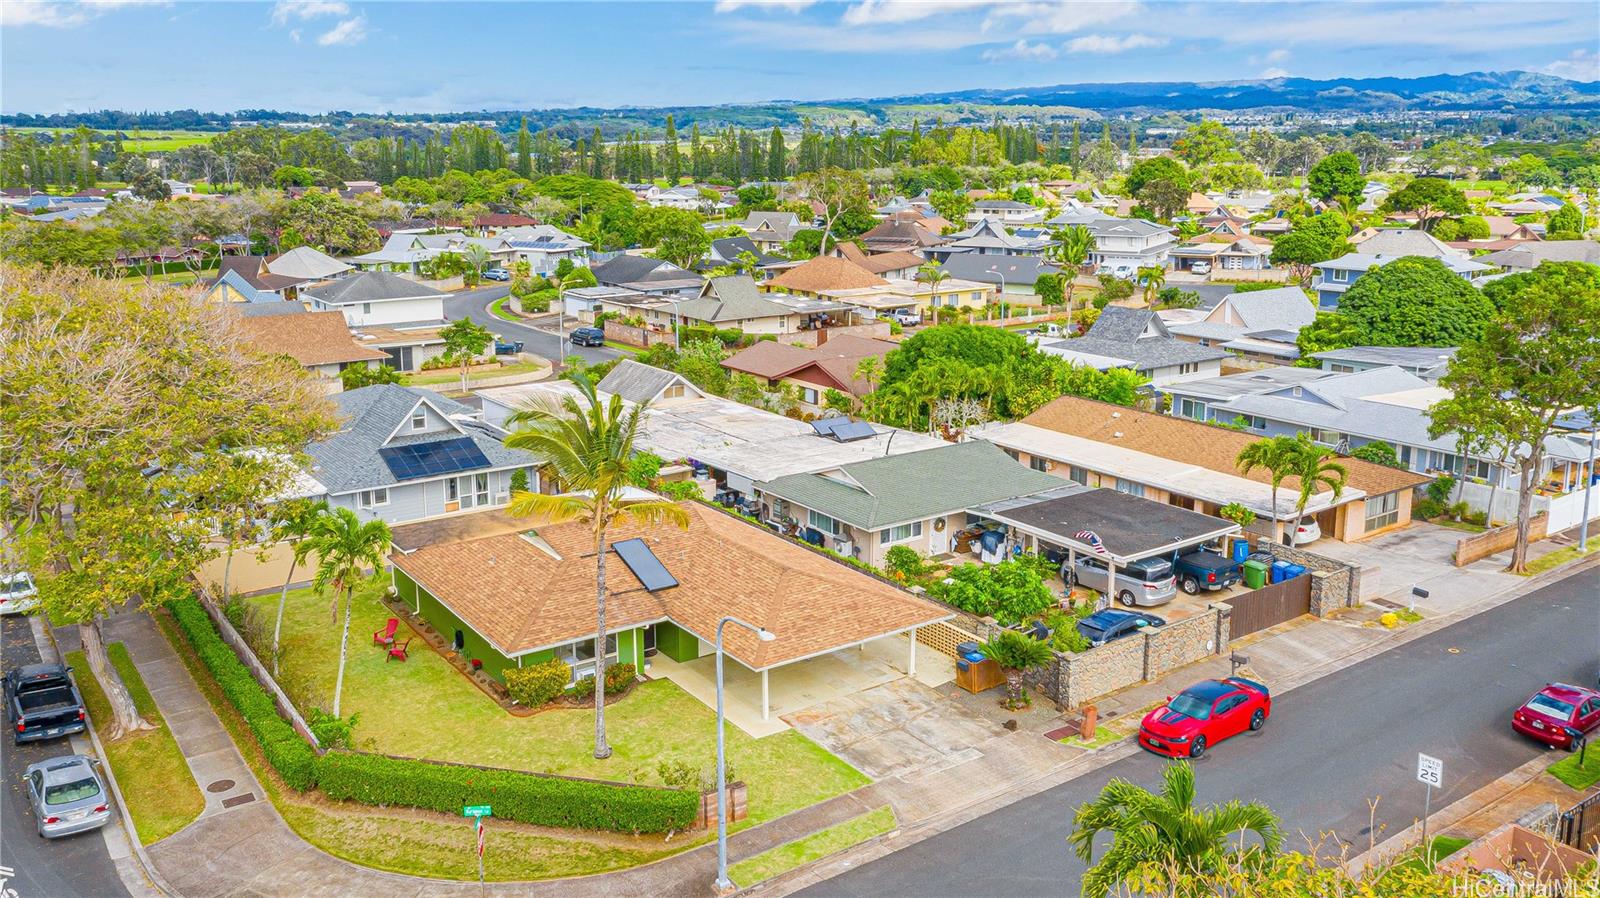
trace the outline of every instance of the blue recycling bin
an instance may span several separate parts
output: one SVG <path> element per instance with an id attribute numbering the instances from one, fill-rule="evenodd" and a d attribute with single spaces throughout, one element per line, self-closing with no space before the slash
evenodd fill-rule
<path id="1" fill-rule="evenodd" d="M 1287 570 L 1290 566 L 1289 562 L 1279 560 L 1272 563 L 1270 570 L 1270 583 L 1274 584 L 1279 583 L 1288 578 Z"/>
<path id="2" fill-rule="evenodd" d="M 1303 565 L 1296 563 L 1292 563 L 1287 566 L 1285 579 L 1292 579 L 1303 575 L 1307 572 L 1307 568 Z"/>
<path id="3" fill-rule="evenodd" d="M 1241 563 L 1248 559 L 1250 554 L 1250 548 L 1248 540 L 1242 539 L 1238 539 L 1233 542 L 1232 547 L 1232 561 L 1236 563 Z"/>

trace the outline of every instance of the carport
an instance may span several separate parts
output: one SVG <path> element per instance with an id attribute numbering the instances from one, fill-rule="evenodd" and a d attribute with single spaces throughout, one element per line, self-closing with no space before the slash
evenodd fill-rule
<path id="1" fill-rule="evenodd" d="M 1075 566 L 1078 554 L 1089 554 L 1105 562 L 1110 568 L 1108 582 L 1114 583 L 1117 570 L 1143 558 L 1168 557 L 1239 532 L 1239 525 L 1221 518 L 1103 488 L 1095 489 L 1071 485 L 1033 495 L 990 503 L 971 509 L 972 513 L 1007 525 L 1026 550 L 1040 551 L 1042 545 L 1067 551 L 1069 566 Z"/>

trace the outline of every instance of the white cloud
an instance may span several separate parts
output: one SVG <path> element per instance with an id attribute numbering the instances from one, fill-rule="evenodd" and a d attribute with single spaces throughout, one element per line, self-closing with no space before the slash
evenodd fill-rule
<path id="1" fill-rule="evenodd" d="M 1265 61 L 1276 63 L 1285 61 L 1289 58 L 1290 52 L 1285 48 L 1280 48 L 1271 51 L 1265 55 Z"/>
<path id="2" fill-rule="evenodd" d="M 849 25 L 878 25 L 911 22 L 934 16 L 943 16 L 951 13 L 994 5 L 1003 0 L 945 0 L 941 3 L 928 0 L 862 0 L 846 9 L 840 21 Z"/>
<path id="3" fill-rule="evenodd" d="M 344 16 L 349 14 L 348 4 L 339 0 L 278 0 L 271 12 L 271 20 L 274 25 L 281 26 L 293 19 L 304 20 L 325 16 Z"/>
<path id="4" fill-rule="evenodd" d="M 331 29 L 318 37 L 317 41 L 320 46 L 351 45 L 361 42 L 366 36 L 366 20 L 364 15 L 341 21 Z"/>
<path id="5" fill-rule="evenodd" d="M 14 27 L 34 25 L 43 27 L 74 28 L 102 15 L 120 8 L 131 6 L 166 6 L 171 4 L 164 0 L 48 0 L 0 0 L 0 25 Z"/>
<path id="6" fill-rule="evenodd" d="M 1263 71 L 1259 74 L 1259 78 L 1269 80 L 1289 77 L 1290 73 L 1286 69 L 1279 67 L 1272 67 Z"/>
<path id="7" fill-rule="evenodd" d="M 1001 26 L 1006 19 L 1021 19 L 1023 32 L 1034 34 L 1068 34 L 1093 26 L 1111 23 L 1137 14 L 1144 11 L 1138 2 L 1115 2 L 1040 2 L 1009 4 L 996 8 L 984 24 L 985 30 Z"/>
<path id="8" fill-rule="evenodd" d="M 1121 36 L 1095 34 L 1074 38 L 1065 44 L 1067 51 L 1075 53 L 1114 54 L 1136 49 L 1164 46 L 1168 41 L 1164 38 L 1157 38 L 1142 34 L 1133 34 Z"/>
<path id="9" fill-rule="evenodd" d="M 1011 46 L 987 49 L 981 55 L 986 62 L 1013 62 L 1017 61 L 1040 62 L 1056 59 L 1059 53 L 1048 44 L 1030 44 L 1024 39 L 1019 39 Z"/>
<path id="10" fill-rule="evenodd" d="M 1600 81 L 1600 54 L 1593 53 L 1582 47 L 1573 51 L 1568 57 L 1551 62 L 1540 69 L 1543 73 L 1578 81 Z"/>
<path id="11" fill-rule="evenodd" d="M 302 33 L 300 29 L 291 29 L 289 32 L 289 36 L 294 43 L 300 43 Z"/>
<path id="12" fill-rule="evenodd" d="M 797 12 L 815 4 L 819 0 L 717 0 L 714 9 L 716 13 L 728 13 L 744 8 L 771 9 L 781 9 L 792 12 Z"/>

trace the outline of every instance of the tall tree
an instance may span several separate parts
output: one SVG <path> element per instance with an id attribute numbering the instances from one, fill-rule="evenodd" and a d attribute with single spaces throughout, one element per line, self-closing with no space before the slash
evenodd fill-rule
<path id="1" fill-rule="evenodd" d="M 795 188 L 800 197 L 817 202 L 823 207 L 824 226 L 818 255 L 826 255 L 828 238 L 840 216 L 853 211 L 868 211 L 870 195 L 865 179 L 858 173 L 834 166 L 830 166 L 817 171 L 804 173 L 795 179 Z"/>
<path id="2" fill-rule="evenodd" d="M 1095 246 L 1095 238 L 1088 228 L 1082 225 L 1071 225 L 1053 233 L 1054 240 L 1046 252 L 1048 258 L 1062 266 L 1065 290 L 1065 299 L 1068 310 L 1072 310 L 1076 278 Z"/>
<path id="3" fill-rule="evenodd" d="M 1400 258 L 1364 273 L 1340 299 L 1338 314 L 1356 326 L 1362 336 L 1360 345 L 1391 346 L 1457 346 L 1477 338 L 1495 311 L 1492 302 L 1478 289 L 1445 267 L 1439 259 L 1412 256 Z"/>
<path id="4" fill-rule="evenodd" d="M 666 176 L 672 183 L 676 184 L 681 174 L 681 160 L 677 132 L 673 115 L 669 113 L 666 118 L 664 144 L 663 148 L 665 172 Z"/>
<path id="5" fill-rule="evenodd" d="M 532 138 L 527 126 L 526 117 L 522 117 L 517 135 L 516 172 L 521 178 L 532 178 Z"/>
<path id="6" fill-rule="evenodd" d="M 1077 178 L 1081 157 L 1080 120 L 1074 119 L 1072 126 L 1069 160 L 1072 177 Z"/>
<path id="7" fill-rule="evenodd" d="M 780 127 L 775 124 L 770 132 L 767 159 L 767 179 L 779 182 L 787 177 L 786 148 L 785 139 Z"/>
<path id="8" fill-rule="evenodd" d="M 1325 157 L 1315 164 L 1309 172 L 1307 186 L 1312 195 L 1324 201 L 1340 200 L 1347 208 L 1353 208 L 1354 201 L 1361 197 L 1367 180 L 1362 173 L 1359 159 L 1351 152 L 1338 152 Z"/>
<path id="9" fill-rule="evenodd" d="M 527 492 L 513 495 L 509 510 L 513 516 L 541 515 L 554 522 L 582 521 L 588 524 L 593 535 L 596 578 L 595 709 L 595 759 L 605 759 L 613 753 L 607 741 L 604 718 L 606 646 L 606 566 L 609 528 L 624 519 L 643 524 L 672 523 L 687 529 L 689 518 L 685 510 L 666 500 L 637 500 L 626 490 L 635 441 L 649 403 L 640 403 L 626 409 L 618 395 L 602 402 L 589 380 L 581 374 L 572 378 L 579 395 L 565 397 L 558 408 L 536 407 L 515 412 L 506 422 L 512 433 L 505 441 L 508 447 L 530 451 L 544 458 L 564 492 L 555 495 Z"/>
<path id="10" fill-rule="evenodd" d="M 1595 322 L 1600 321 L 1600 267 L 1578 262 L 1544 262 L 1476 337 L 1463 342 L 1440 385 L 1452 393 L 1430 409 L 1430 435 L 1436 438 L 1447 433 L 1474 432 L 1513 449 L 1511 459 L 1518 472 L 1517 536 L 1509 571 L 1526 571 L 1532 498 L 1542 478 L 1547 438 L 1554 433 L 1556 419 L 1570 409 L 1600 410 L 1600 350 L 1595 341 Z"/>
<path id="11" fill-rule="evenodd" d="M 1343 464 L 1329 460 L 1333 455 L 1332 451 L 1311 441 L 1304 432 L 1297 434 L 1297 447 L 1289 466 L 1289 476 L 1295 477 L 1298 482 L 1295 519 L 1297 523 L 1304 515 L 1305 507 L 1322 487 L 1328 487 L 1336 501 L 1341 495 L 1347 480 L 1347 469 Z"/>
<path id="12" fill-rule="evenodd" d="M 1190 898 L 1211 894 L 1210 888 L 1193 880 L 1221 873 L 1237 865 L 1250 870 L 1274 856 L 1283 842 L 1278 822 L 1271 810 L 1260 803 L 1234 801 L 1197 809 L 1194 770 L 1187 761 L 1167 765 L 1162 772 L 1162 788 L 1158 794 L 1122 779 L 1112 779 L 1095 799 L 1077 808 L 1069 843 L 1085 863 L 1093 862 L 1096 839 L 1109 832 L 1114 842 L 1083 875 L 1082 894 L 1096 896 L 1126 893 L 1141 869 L 1155 868 L 1170 871 L 1171 879 L 1200 887 L 1193 891 L 1174 891 L 1169 894 Z M 1246 848 L 1243 844 L 1245 833 L 1253 834 L 1260 844 Z M 1239 848 L 1230 846 L 1231 839 L 1239 839 Z"/>
<path id="13" fill-rule="evenodd" d="M 1384 203 L 1385 211 L 1415 212 L 1418 216 L 1418 227 L 1425 231 L 1430 230 L 1438 219 L 1448 215 L 1459 215 L 1467 213 L 1469 209 L 1463 193 L 1448 182 L 1438 178 L 1425 177 L 1415 179 L 1399 190 L 1389 194 Z"/>
<path id="14" fill-rule="evenodd" d="M 460 374 L 460 389 L 464 394 L 468 389 L 468 370 L 473 361 L 483 355 L 494 340 L 493 334 L 485 327 L 464 317 L 440 329 L 439 335 L 444 341 L 445 349 L 444 356 L 458 363 Z"/>
<path id="15" fill-rule="evenodd" d="M 334 622 L 339 622 L 340 594 L 344 596 L 339 661 L 331 714 L 340 716 L 343 680 L 347 664 L 348 639 L 355 590 L 369 571 L 380 569 L 390 546 L 391 533 L 387 524 L 378 518 L 363 522 L 352 509 L 341 507 L 318 517 L 307 549 L 319 558 L 313 585 L 318 592 L 330 589 L 334 592 Z"/>
<path id="16" fill-rule="evenodd" d="M 1282 435 L 1261 439 L 1241 449 L 1234 462 L 1241 473 L 1246 476 L 1258 469 L 1264 470 L 1268 476 L 1271 489 L 1272 516 L 1274 528 L 1273 536 L 1274 542 L 1280 541 L 1283 533 L 1282 520 L 1283 516 L 1278 506 L 1278 493 L 1284 479 L 1291 475 L 1300 451 L 1296 438 Z"/>
<path id="17" fill-rule="evenodd" d="M 142 611 L 191 592 L 195 568 L 217 554 L 218 515 L 231 512 L 208 499 L 218 489 L 263 500 L 284 490 L 294 473 L 284 461 L 334 424 L 323 390 L 292 360 L 255 356 L 239 331 L 230 309 L 187 292 L 95 278 L 81 271 L 0 264 L 4 318 L 5 364 L 0 367 L 0 513 L 17 558 L 37 579 L 42 604 L 55 622 L 78 625 L 90 667 L 107 693 L 112 715 L 105 732 L 110 739 L 145 725 L 105 652 L 100 626 L 108 612 L 134 601 Z"/>

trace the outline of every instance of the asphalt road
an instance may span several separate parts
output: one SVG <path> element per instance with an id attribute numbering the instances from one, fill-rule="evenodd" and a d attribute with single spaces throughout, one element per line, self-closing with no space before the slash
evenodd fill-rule
<path id="1" fill-rule="evenodd" d="M 1395 833 L 1422 813 L 1424 787 L 1415 780 L 1416 754 L 1421 751 L 1444 760 L 1445 787 L 1432 797 L 1437 811 L 1545 751 L 1511 731 L 1510 711 L 1548 680 L 1593 685 L 1600 666 L 1600 570 L 1591 569 L 1284 694 L 1263 731 L 1223 742 L 1196 765 L 1198 802 L 1213 803 L 1235 798 L 1265 802 L 1281 816 L 1290 848 L 1307 850 L 1296 834 L 1331 833 L 1349 842 L 1352 855 L 1368 848 L 1369 799 L 1381 796 L 1377 814 L 1380 832 Z M 1095 796 L 1108 780 L 1117 776 L 1155 790 L 1166 759 L 1142 752 L 803 890 L 804 896 L 1017 896 L 1077 894 L 1083 866 L 1066 843 L 1075 809 Z"/>
<path id="2" fill-rule="evenodd" d="M 562 340 L 556 335 L 537 330 L 524 324 L 499 318 L 489 311 L 488 306 L 494 301 L 509 294 L 509 286 L 496 285 L 453 294 L 444 304 L 446 317 L 452 321 L 468 318 L 513 341 L 523 341 L 525 351 L 558 362 L 567 356 L 577 354 L 592 364 L 620 357 L 625 353 L 605 347 L 576 347 L 566 340 L 563 352 Z"/>
<path id="3" fill-rule="evenodd" d="M 90 832 L 53 840 L 39 839 L 22 780 L 27 765 L 72 751 L 66 739 L 16 745 L 8 735 L 0 738 L 4 783 L 0 791 L 0 866 L 12 870 L 5 888 L 14 890 L 20 898 L 59 898 L 63 896 L 106 898 L 129 895 L 118 875 L 100 832 Z M 0 666 L 4 669 L 39 662 L 40 658 L 26 618 L 16 614 L 0 618 Z"/>

